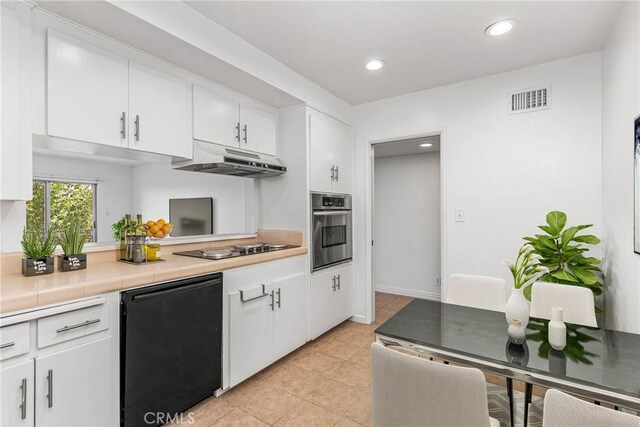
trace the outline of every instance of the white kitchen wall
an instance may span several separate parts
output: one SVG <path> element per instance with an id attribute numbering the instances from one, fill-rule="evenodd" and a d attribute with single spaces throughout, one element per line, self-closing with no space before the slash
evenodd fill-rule
<path id="1" fill-rule="evenodd" d="M 603 66 L 602 87 L 603 91 L 602 128 L 603 145 L 602 158 L 604 243 L 606 258 L 605 263 L 607 304 L 605 309 L 607 326 L 634 333 L 640 333 L 640 255 L 633 252 L 633 190 L 633 120 L 640 112 L 640 8 L 638 2 L 629 2 L 613 25 L 603 51 Z"/>
<path id="2" fill-rule="evenodd" d="M 373 274 L 376 290 L 391 293 L 429 299 L 440 299 L 440 287 L 436 283 L 436 278 L 440 277 L 440 179 L 439 152 L 380 158 L 375 159 L 374 249 Z"/>
<path id="3" fill-rule="evenodd" d="M 158 164 L 148 164 L 134 167 L 134 212 L 143 214 L 144 218 L 160 218 L 169 219 L 169 198 L 213 197 L 214 234 L 255 232 L 256 228 L 257 207 L 254 180 L 250 179 L 203 173 L 176 170 L 172 170 L 170 165 Z"/>
<path id="4" fill-rule="evenodd" d="M 51 157 L 43 155 L 33 155 L 33 171 L 34 177 L 39 178 L 53 179 L 57 178 L 86 180 L 97 181 L 96 211 L 97 229 L 97 241 L 101 243 L 106 242 L 113 242 L 111 226 L 126 214 L 131 212 L 133 205 L 133 167 L 106 162 L 56 157 Z"/>
<path id="5" fill-rule="evenodd" d="M 358 318 L 371 318 L 367 252 L 370 247 L 366 232 L 366 206 L 371 203 L 371 194 L 365 178 L 371 176 L 368 143 L 374 140 L 388 139 L 443 130 L 441 161 L 443 172 L 446 248 L 442 295 L 446 297 L 446 275 L 453 273 L 473 273 L 497 276 L 510 280 L 508 270 L 500 262 L 505 258 L 513 257 L 523 242 L 522 237 L 537 232 L 536 226 L 544 223 L 545 213 L 558 208 L 568 214 L 570 223 L 594 223 L 594 234 L 602 234 L 601 139 L 601 53 L 592 53 L 358 106 L 354 108 L 354 126 L 356 134 L 356 175 L 364 178 L 356 181 L 354 222 L 356 309 Z M 511 115 L 507 114 L 507 91 L 551 83 L 553 104 L 550 110 Z M 454 222 L 454 209 L 465 209 L 466 222 Z M 402 237 L 408 240 L 417 238 L 411 234 Z"/>

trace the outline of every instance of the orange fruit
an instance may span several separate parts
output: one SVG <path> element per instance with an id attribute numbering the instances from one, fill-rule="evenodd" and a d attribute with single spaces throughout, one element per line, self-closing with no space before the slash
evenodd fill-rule
<path id="1" fill-rule="evenodd" d="M 155 221 L 149 220 L 146 223 L 147 227 L 149 227 L 149 228 L 155 225 Z"/>
<path id="2" fill-rule="evenodd" d="M 166 223 L 162 228 L 162 230 L 165 235 L 169 233 L 170 232 L 172 228 L 172 224 L 168 223 Z"/>
<path id="3" fill-rule="evenodd" d="M 155 225 L 150 226 L 149 230 L 152 234 L 156 234 L 160 229 L 161 231 L 161 227 L 158 227 L 160 226 L 153 224 Z"/>
<path id="4" fill-rule="evenodd" d="M 149 230 L 147 230 L 146 235 L 148 237 L 153 237 L 153 233 Z"/>
<path id="5" fill-rule="evenodd" d="M 159 219 L 157 222 L 157 224 L 160 228 L 161 227 L 167 222 L 163 219 Z"/>
<path id="6" fill-rule="evenodd" d="M 162 230 L 158 231 L 158 232 L 154 234 L 154 237 L 159 238 L 163 238 L 165 235 L 163 231 Z"/>

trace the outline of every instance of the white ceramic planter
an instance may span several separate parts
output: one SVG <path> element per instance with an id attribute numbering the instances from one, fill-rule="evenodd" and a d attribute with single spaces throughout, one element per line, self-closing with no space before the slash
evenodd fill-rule
<path id="1" fill-rule="evenodd" d="M 529 306 L 528 302 L 523 294 L 523 290 L 514 288 L 513 287 L 511 295 L 506 305 L 505 314 L 507 324 L 511 325 L 514 319 L 520 320 L 522 327 L 526 330 L 529 319 Z"/>

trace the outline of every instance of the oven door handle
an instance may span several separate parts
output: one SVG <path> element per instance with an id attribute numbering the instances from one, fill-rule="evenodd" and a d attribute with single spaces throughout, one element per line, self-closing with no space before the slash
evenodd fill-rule
<path id="1" fill-rule="evenodd" d="M 343 210 L 341 211 L 315 211 L 313 212 L 313 216 L 326 216 L 345 215 L 350 215 L 352 211 L 348 210 Z"/>

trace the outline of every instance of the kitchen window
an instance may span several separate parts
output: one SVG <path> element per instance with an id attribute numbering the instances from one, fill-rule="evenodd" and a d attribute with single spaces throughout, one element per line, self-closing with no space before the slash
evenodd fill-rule
<path id="1" fill-rule="evenodd" d="M 70 180 L 52 179 L 34 179 L 33 184 L 33 199 L 27 202 L 27 229 L 41 231 L 44 235 L 51 229 L 55 234 L 60 232 L 72 222 L 79 221 L 86 229 L 90 242 L 95 242 L 97 237 L 96 232 L 96 198 L 97 182 L 82 182 Z"/>

